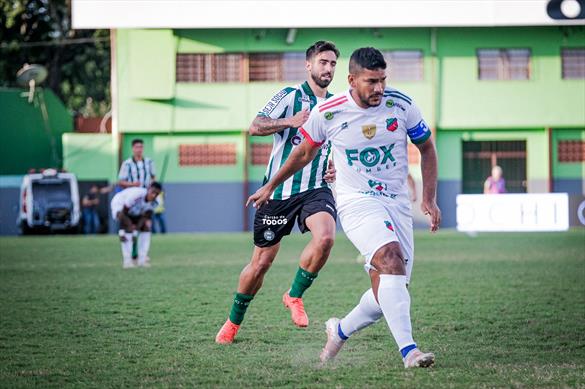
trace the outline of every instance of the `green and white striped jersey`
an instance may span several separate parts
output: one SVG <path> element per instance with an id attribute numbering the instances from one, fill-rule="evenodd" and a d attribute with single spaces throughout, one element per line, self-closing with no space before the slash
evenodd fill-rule
<path id="1" fill-rule="evenodd" d="M 284 88 L 272 97 L 257 115 L 279 119 L 293 116 L 300 111 L 304 109 L 312 110 L 317 104 L 324 101 L 332 95 L 328 93 L 326 98 L 320 98 L 315 96 L 308 83 L 304 83 L 297 86 Z M 328 159 L 330 152 L 330 143 L 326 142 L 313 161 L 290 177 L 273 192 L 271 199 L 280 200 L 287 199 L 291 196 L 305 191 L 328 186 L 323 177 L 327 168 Z M 297 128 L 288 128 L 273 134 L 273 146 L 269 162 L 264 179 L 264 185 L 282 167 L 295 147 L 299 145 L 305 137 Z"/>

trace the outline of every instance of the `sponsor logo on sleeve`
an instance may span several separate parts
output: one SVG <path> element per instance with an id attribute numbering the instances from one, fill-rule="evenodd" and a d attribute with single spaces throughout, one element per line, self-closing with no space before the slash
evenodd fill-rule
<path id="1" fill-rule="evenodd" d="M 388 99 L 386 102 L 386 107 L 391 108 L 397 107 L 403 111 L 403 112 L 407 110 L 406 109 L 400 102 L 395 101 L 391 99 Z"/>
<path id="2" fill-rule="evenodd" d="M 329 111 L 328 111 L 324 113 L 324 116 L 326 120 L 332 120 L 334 117 L 334 113 Z"/>
<path id="3" fill-rule="evenodd" d="M 291 138 L 291 141 L 290 141 L 293 146 L 298 146 L 302 141 L 303 137 L 301 135 L 297 134 Z"/>
<path id="4" fill-rule="evenodd" d="M 285 89 L 283 89 L 271 98 L 271 99 L 265 106 L 262 110 L 261 112 L 266 115 L 269 115 L 276 107 L 281 100 L 288 95 L 289 92 Z"/>

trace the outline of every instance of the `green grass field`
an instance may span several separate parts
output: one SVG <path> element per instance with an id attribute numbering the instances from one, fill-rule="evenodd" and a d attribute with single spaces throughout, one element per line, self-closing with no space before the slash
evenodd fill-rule
<path id="1" fill-rule="evenodd" d="M 87 387 L 157 386 L 171 387 L 449 387 L 585 387 L 585 231 L 581 229 L 565 233 L 519 234 L 481 234 L 475 238 L 444 230 L 434 236 L 422 230 L 416 234 L 417 254 L 411 287 L 413 327 L 418 344 L 438 355 L 435 368 L 406 372 L 385 322 L 380 322 L 351 338 L 335 363 L 321 368 L 317 357 L 325 341 L 324 323 L 330 316 L 342 316 L 352 308 L 368 285 L 368 278 L 356 260 L 357 252 L 341 233 L 329 261 L 312 288 L 305 295 L 305 303 L 311 322 L 307 329 L 295 329 L 280 301 L 297 268 L 297 256 L 309 237 L 294 235 L 285 240 L 280 254 L 265 281 L 264 287 L 251 305 L 235 345 L 217 346 L 213 338 L 226 317 L 240 270 L 249 259 L 251 234 L 154 236 L 151 254 L 153 268 L 122 270 L 117 237 L 39 237 L 0 238 L 0 387 L 52 386 Z"/>

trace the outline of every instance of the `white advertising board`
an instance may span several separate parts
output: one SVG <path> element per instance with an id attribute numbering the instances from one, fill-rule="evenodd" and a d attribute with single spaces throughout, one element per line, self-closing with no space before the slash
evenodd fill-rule
<path id="1" fill-rule="evenodd" d="M 494 231 L 566 231 L 569 227 L 569 196 L 565 193 L 552 193 L 548 194 L 520 194 L 458 195 L 456 200 L 457 204 L 457 230 L 467 232 Z"/>
<path id="2" fill-rule="evenodd" d="M 368 27 L 444 27 L 467 26 L 532 26 L 585 24 L 584 0 L 72 0 L 72 11 L 73 27 L 77 29 L 90 28 L 345 28 Z"/>

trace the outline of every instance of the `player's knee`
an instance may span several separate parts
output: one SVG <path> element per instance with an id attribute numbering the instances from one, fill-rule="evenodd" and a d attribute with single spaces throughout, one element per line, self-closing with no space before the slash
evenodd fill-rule
<path id="1" fill-rule="evenodd" d="M 272 262 L 268 260 L 261 260 L 263 259 L 256 261 L 252 264 L 254 271 L 257 275 L 262 275 L 264 274 L 270 269 Z"/>
<path id="2" fill-rule="evenodd" d="M 318 244 L 320 248 L 324 251 L 329 252 L 332 248 L 334 244 L 334 235 L 332 234 L 325 234 L 318 237 Z"/>
<path id="3" fill-rule="evenodd" d="M 401 275 L 405 274 L 405 270 L 404 259 L 399 246 L 397 242 L 393 242 L 384 246 L 377 251 L 373 260 L 375 268 L 382 274 L 392 274 Z"/>
<path id="4" fill-rule="evenodd" d="M 273 260 L 272 256 L 267 253 L 262 253 L 252 260 L 252 267 L 257 275 L 262 275 L 266 273 L 270 268 L 272 264 Z"/>

